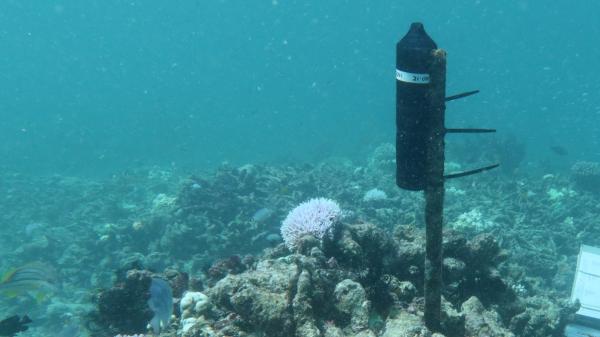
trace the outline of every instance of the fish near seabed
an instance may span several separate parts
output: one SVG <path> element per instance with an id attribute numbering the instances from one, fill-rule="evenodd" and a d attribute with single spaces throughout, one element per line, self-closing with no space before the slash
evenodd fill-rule
<path id="1" fill-rule="evenodd" d="M 0 336 L 5 336 L 12 337 L 16 335 L 17 333 L 25 331 L 30 327 L 26 326 L 33 321 L 26 315 L 20 318 L 17 314 L 13 316 L 9 317 L 0 321 Z"/>
<path id="2" fill-rule="evenodd" d="M 252 217 L 251 220 L 256 223 L 263 223 L 269 219 L 274 213 L 274 211 L 269 208 L 264 207 L 256 211 Z"/>
<path id="3" fill-rule="evenodd" d="M 10 297 L 14 297 L 28 294 L 32 296 L 39 302 L 45 299 L 47 295 L 53 293 L 56 289 L 57 280 L 55 270 L 50 266 L 41 262 L 32 262 L 8 271 L 4 275 L 0 281 L 0 294 Z"/>
<path id="4" fill-rule="evenodd" d="M 154 316 L 150 323 L 155 334 L 158 335 L 162 329 L 167 327 L 173 311 L 173 301 L 172 290 L 170 284 L 164 280 L 159 278 L 153 278 L 151 284 L 149 291 L 150 293 L 150 297 L 148 301 L 148 305 L 153 312 Z"/>
<path id="5" fill-rule="evenodd" d="M 549 149 L 555 154 L 560 156 L 564 156 L 568 155 L 568 150 L 565 148 L 559 145 L 554 145 L 549 147 Z"/>

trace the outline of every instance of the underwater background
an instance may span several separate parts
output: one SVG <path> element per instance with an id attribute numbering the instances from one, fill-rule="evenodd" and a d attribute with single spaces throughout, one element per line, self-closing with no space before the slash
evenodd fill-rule
<path id="1" fill-rule="evenodd" d="M 599 33 L 596 14 L 599 4 L 590 0 L 572 2 L 518 1 L 507 2 L 463 1 L 447 2 L 417 1 L 180 1 L 176 4 L 158 1 L 6 1 L 2 5 L 0 16 L 1 57 L 0 62 L 0 137 L 2 166 L 23 172 L 100 175 L 141 165 L 172 165 L 186 169 L 213 168 L 225 160 L 234 163 L 316 161 L 333 155 L 360 158 L 380 142 L 394 142 L 394 46 L 412 21 L 421 21 L 439 46 L 448 51 L 448 93 L 480 89 L 480 96 L 452 105 L 448 112 L 448 125 L 494 127 L 528 145 L 528 158 L 561 167 L 549 157 L 548 144 L 564 146 L 575 158 L 598 160 L 599 109 L 597 76 L 600 47 L 591 38 Z"/>
<path id="2" fill-rule="evenodd" d="M 429 35 L 448 53 L 447 95 L 478 89 L 480 94 L 446 105 L 446 126 L 497 128 L 497 134 L 446 136 L 447 171 L 455 171 L 500 162 L 501 168 L 484 174 L 451 181 L 446 185 L 445 227 L 451 231 L 445 251 L 446 297 L 454 314 L 443 331 L 445 336 L 487 336 L 481 320 L 499 336 L 559 336 L 574 309 L 568 301 L 580 244 L 600 246 L 600 46 L 599 3 L 594 1 L 340 1 L 232 0 L 126 1 L 108 0 L 30 1 L 4 0 L 0 5 L 0 300 L 0 318 L 27 314 L 34 323 L 18 336 L 101 337 L 141 334 L 193 337 L 208 336 L 396 336 L 399 331 L 418 331 L 422 296 L 423 196 L 395 187 L 395 45 L 414 21 L 423 22 Z M 297 208 L 316 199 L 335 202 L 336 235 L 314 235 L 317 242 L 290 244 L 281 229 Z M 279 312 L 267 311 L 265 303 L 283 303 Z M 166 280 L 172 289 L 150 290 Z M 296 294 L 294 298 L 266 296 L 271 293 Z M 246 283 L 257 288 L 241 290 Z"/>

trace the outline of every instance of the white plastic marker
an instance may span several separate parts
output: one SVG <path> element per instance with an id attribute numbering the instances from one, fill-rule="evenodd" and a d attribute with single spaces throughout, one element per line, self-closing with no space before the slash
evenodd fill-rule
<path id="1" fill-rule="evenodd" d="M 426 84 L 430 83 L 430 76 L 429 74 L 425 74 L 413 73 L 403 71 L 396 69 L 396 79 L 399 81 L 409 83 L 422 84 Z"/>

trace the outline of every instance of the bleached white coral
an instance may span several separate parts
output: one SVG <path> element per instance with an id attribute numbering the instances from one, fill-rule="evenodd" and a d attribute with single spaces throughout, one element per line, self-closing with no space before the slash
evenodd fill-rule
<path id="1" fill-rule="evenodd" d="M 561 200 L 566 197 L 572 197 L 577 195 L 577 193 L 573 190 L 564 187 L 559 189 L 555 188 L 550 188 L 547 192 L 548 198 L 552 201 L 556 202 Z"/>
<path id="2" fill-rule="evenodd" d="M 480 231 L 488 229 L 494 226 L 494 222 L 489 220 L 485 219 L 483 215 L 479 209 L 472 209 L 471 211 L 460 214 L 458 217 L 451 225 L 453 229 L 460 230 L 471 230 Z"/>
<path id="3" fill-rule="evenodd" d="M 343 213 L 338 203 L 330 199 L 322 198 L 314 198 L 300 204 L 289 213 L 283 222 L 281 228 L 282 237 L 287 247 L 291 250 L 295 250 L 299 239 L 303 236 L 309 234 L 318 239 L 323 239 L 325 235 L 329 233 L 335 223 L 341 220 Z"/>
<path id="4" fill-rule="evenodd" d="M 152 212 L 155 213 L 167 211 L 169 209 L 175 204 L 176 198 L 174 197 L 168 196 L 164 193 L 160 193 L 155 196 L 155 197 L 152 202 Z"/>
<path id="5" fill-rule="evenodd" d="M 466 194 L 466 191 L 465 191 L 454 186 L 447 186 L 445 190 L 447 194 L 453 195 L 462 196 Z"/>
<path id="6" fill-rule="evenodd" d="M 368 202 L 373 201 L 386 200 L 388 197 L 385 191 L 376 188 L 372 188 L 374 189 L 371 189 L 366 192 L 365 193 L 363 197 L 363 201 Z"/>
<path id="7" fill-rule="evenodd" d="M 201 320 L 199 317 L 209 311 L 211 307 L 211 303 L 209 297 L 201 292 L 195 292 L 189 291 L 185 293 L 180 302 L 180 310 L 181 314 L 180 329 L 181 334 L 185 334 Z"/>

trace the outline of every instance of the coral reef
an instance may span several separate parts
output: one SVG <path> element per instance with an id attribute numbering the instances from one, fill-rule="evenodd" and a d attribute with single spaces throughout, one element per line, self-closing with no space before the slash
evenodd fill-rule
<path id="1" fill-rule="evenodd" d="M 572 177 L 575 183 L 579 188 L 596 193 L 600 193 L 600 163 L 594 162 L 582 161 L 578 161 L 572 165 L 571 170 Z"/>
<path id="2" fill-rule="evenodd" d="M 4 174 L 1 179 L 6 188 L 0 207 L 0 219 L 5 226 L 0 234 L 1 268 L 3 272 L 38 259 L 58 269 L 60 290 L 41 303 L 27 296 L 1 301 L 0 308 L 6 312 L 27 312 L 37 324 L 27 332 L 33 335 L 59 335 L 67 323 L 75 331 L 97 337 L 146 333 L 153 314 L 148 304 L 152 277 L 166 279 L 172 288 L 174 315 L 160 336 L 402 336 L 442 336 L 427 330 L 421 320 L 423 308 L 422 285 L 424 246 L 422 194 L 398 190 L 395 186 L 393 145 L 379 148 L 362 166 L 340 160 L 311 165 L 223 165 L 212 172 L 191 174 L 156 168 L 137 169 L 96 180 L 56 176 L 35 178 L 17 174 Z M 490 174 L 448 182 L 445 205 L 443 334 L 448 337 L 470 335 L 558 336 L 577 308 L 568 302 L 579 244 L 600 246 L 600 204 L 590 182 L 578 182 L 576 173 L 545 172 L 538 176 L 513 170 L 509 176 Z M 282 220 L 301 202 L 320 196 L 335 200 L 344 214 L 329 236 L 301 235 L 295 248 L 289 249 L 279 231 Z M 365 198 L 366 192 L 376 189 L 385 193 L 386 198 Z M 94 303 L 90 303 L 90 292 L 96 293 Z"/>
<path id="3" fill-rule="evenodd" d="M 514 334 L 504 327 L 502 326 L 500 317 L 499 317 L 498 313 L 492 310 L 486 310 L 482 303 L 475 297 L 471 297 L 461 305 L 461 311 L 465 317 L 465 331 L 468 336 L 493 337 L 514 337 Z"/>
<path id="4" fill-rule="evenodd" d="M 94 323 L 93 332 L 99 335 L 115 335 L 119 333 L 130 334 L 144 333 L 147 329 L 147 325 L 151 320 L 154 314 L 148 304 L 150 297 L 149 292 L 153 276 L 147 272 L 135 270 L 131 270 L 127 272 L 125 279 L 119 282 L 112 288 L 99 292 L 96 297 L 97 307 L 97 311 L 91 313 L 91 318 Z"/>
<path id="5" fill-rule="evenodd" d="M 421 284 L 423 255 L 423 232 L 408 226 L 400 226 L 393 237 L 377 226 L 365 223 L 351 225 L 343 225 L 336 239 L 323 246 L 313 238 L 311 247 L 306 254 L 290 253 L 283 244 L 266 250 L 264 255 L 245 271 L 230 273 L 202 292 L 187 291 L 179 301 L 178 328 L 180 335 L 188 337 L 237 335 L 242 336 L 397 336 L 443 336 L 429 331 L 422 322 L 423 304 Z M 496 268 L 507 257 L 490 234 L 481 234 L 469 240 L 456 232 L 447 232 L 444 244 L 447 258 L 443 262 L 449 282 L 444 294 L 443 318 L 444 336 L 513 336 L 512 328 L 525 333 L 540 324 L 540 318 L 535 316 L 538 309 L 529 302 L 518 298 L 515 292 L 502 278 Z M 556 333 L 563 325 L 570 312 L 563 306 L 547 303 L 558 310 L 552 318 L 545 321 L 545 333 Z"/>

